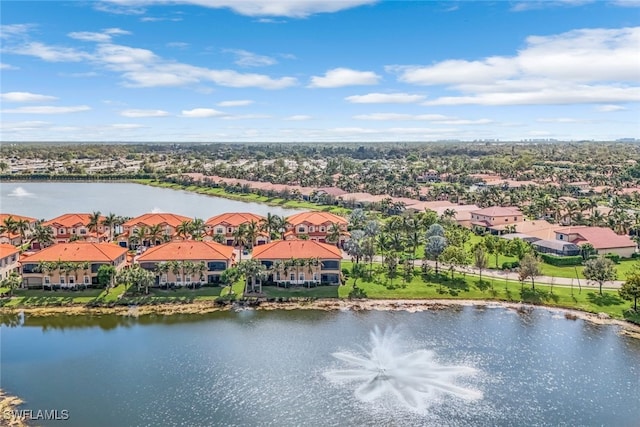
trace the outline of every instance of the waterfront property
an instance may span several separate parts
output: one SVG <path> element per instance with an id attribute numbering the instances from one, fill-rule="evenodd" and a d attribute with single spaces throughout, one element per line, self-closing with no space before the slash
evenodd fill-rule
<path id="1" fill-rule="evenodd" d="M 488 231 L 494 234 L 501 234 L 505 229 L 504 225 L 513 225 L 523 221 L 523 214 L 518 208 L 493 206 L 473 211 L 471 211 L 471 225 L 475 228 L 484 231 Z"/>
<path id="2" fill-rule="evenodd" d="M 72 242 L 70 243 L 59 243 L 35 253 L 25 255 L 20 261 L 23 279 L 23 285 L 27 287 L 60 288 L 70 287 L 74 288 L 80 284 L 89 286 L 98 284 L 98 269 L 103 265 L 113 266 L 117 271 L 125 266 L 127 249 L 111 243 Z"/>
<path id="3" fill-rule="evenodd" d="M 277 241 L 254 248 L 252 258 L 260 261 L 269 271 L 267 282 L 298 285 L 302 284 L 319 283 L 336 285 L 340 284 L 340 273 L 342 254 L 340 249 L 333 245 L 322 243 L 312 240 L 287 240 L 283 241 Z"/>
<path id="4" fill-rule="evenodd" d="M 185 216 L 169 213 L 147 213 L 129 220 L 122 224 L 123 232 L 118 237 L 118 244 L 123 247 L 131 246 L 133 248 L 140 246 L 153 246 L 177 238 L 177 229 L 179 225 L 186 221 L 191 221 L 191 218 Z M 153 236 L 146 232 L 151 229 L 154 229 Z"/>
<path id="5" fill-rule="evenodd" d="M 0 280 L 7 278 L 12 272 L 18 272 L 19 268 L 19 249 L 11 244 L 0 243 Z"/>
<path id="6" fill-rule="evenodd" d="M 0 233 L 0 244 L 20 245 L 24 243 L 23 235 L 25 239 L 31 236 L 32 231 L 37 219 L 30 217 L 5 213 L 0 213 L 0 226 L 2 230 Z"/>
<path id="7" fill-rule="evenodd" d="M 235 239 L 234 235 L 242 224 L 254 224 L 257 228 L 265 217 L 247 212 L 243 213 L 226 213 L 209 218 L 205 223 L 206 230 L 207 234 L 213 237 L 219 236 L 218 238 L 228 246 L 233 246 Z M 270 240 L 266 234 L 258 234 L 255 244 L 259 245 L 267 243 Z"/>
<path id="8" fill-rule="evenodd" d="M 348 238 L 347 225 L 348 223 L 346 219 L 337 215 L 326 212 L 312 212 L 304 212 L 287 217 L 287 231 L 285 234 L 285 239 L 290 239 L 307 238 L 310 240 L 322 243 L 332 241 L 332 237 L 337 240 L 341 246 Z M 334 230 L 335 226 L 339 229 Z"/>
<path id="9" fill-rule="evenodd" d="M 148 249 L 134 259 L 134 262 L 138 264 L 143 268 L 156 274 L 155 284 L 161 286 L 184 286 L 210 284 L 219 284 L 221 273 L 233 264 L 235 257 L 233 248 L 214 242 L 187 240 L 189 241 L 173 241 Z"/>
<path id="10" fill-rule="evenodd" d="M 103 223 L 105 217 L 99 216 L 97 221 L 92 221 L 92 215 L 85 213 L 67 213 L 54 218 L 43 223 L 43 226 L 51 227 L 56 243 L 68 243 L 74 240 L 82 240 L 90 242 L 98 243 L 107 241 L 109 237 L 109 230 Z"/>
<path id="11" fill-rule="evenodd" d="M 637 244 L 627 236 L 616 234 L 613 230 L 603 227 L 574 226 L 560 229 L 555 231 L 556 236 L 556 240 L 573 243 L 579 246 L 589 243 L 601 254 L 612 253 L 624 258 L 629 258 L 637 251 Z"/>

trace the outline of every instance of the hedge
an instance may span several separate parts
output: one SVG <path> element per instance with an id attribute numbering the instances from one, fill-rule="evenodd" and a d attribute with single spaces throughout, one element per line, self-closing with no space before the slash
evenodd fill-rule
<path id="1" fill-rule="evenodd" d="M 542 261 L 548 264 L 556 266 L 577 266 L 583 264 L 583 256 L 558 256 L 542 253 L 541 252 L 540 257 Z"/>

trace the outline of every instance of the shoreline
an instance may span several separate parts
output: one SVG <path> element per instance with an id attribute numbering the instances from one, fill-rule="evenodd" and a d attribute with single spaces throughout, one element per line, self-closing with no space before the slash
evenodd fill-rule
<path id="1" fill-rule="evenodd" d="M 11 427 L 25 427 L 28 425 L 25 420 L 17 416 L 10 416 L 20 410 L 17 408 L 25 402 L 19 397 L 8 394 L 2 389 L 0 387 L 0 425 Z"/>
<path id="2" fill-rule="evenodd" d="M 483 300 L 411 299 L 325 299 L 280 302 L 262 301 L 248 301 L 244 303 L 216 304 L 211 301 L 200 301 L 183 304 L 168 303 L 153 305 L 104 307 L 68 306 L 21 308 L 0 308 L 0 315 L 21 313 L 40 317 L 64 315 L 87 315 L 91 316 L 112 315 L 136 317 L 150 315 L 205 314 L 217 312 L 251 310 L 277 311 L 308 310 L 333 311 L 406 311 L 410 313 L 467 307 L 474 307 L 478 309 L 497 308 L 525 312 L 537 309 L 544 310 L 564 316 L 568 320 L 583 320 L 594 324 L 616 326 L 620 328 L 620 333 L 640 340 L 640 325 L 621 319 L 612 318 L 605 314 L 597 314 L 574 309 L 532 304 L 491 300 Z"/>

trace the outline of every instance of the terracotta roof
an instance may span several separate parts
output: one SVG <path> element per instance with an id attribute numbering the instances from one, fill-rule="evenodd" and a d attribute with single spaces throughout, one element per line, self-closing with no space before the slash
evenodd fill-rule
<path id="1" fill-rule="evenodd" d="M 132 227 L 137 225 L 142 224 L 146 226 L 151 226 L 159 224 L 166 224 L 172 227 L 176 227 L 184 221 L 190 221 L 193 219 L 191 218 L 175 214 L 167 213 L 148 213 L 134 218 L 124 223 L 122 227 Z"/>
<path id="2" fill-rule="evenodd" d="M 513 223 L 496 225 L 491 228 L 497 230 L 503 230 L 511 226 L 515 226 L 516 233 L 521 233 L 541 239 L 550 240 L 555 239 L 555 231 L 564 227 L 553 223 L 552 224 L 544 220 L 524 220 L 524 221 Z"/>
<path id="3" fill-rule="evenodd" d="M 603 249 L 627 247 L 633 247 L 637 246 L 636 243 L 627 236 L 617 234 L 610 228 L 600 227 L 576 226 L 559 229 L 555 231 L 556 233 L 567 234 L 575 234 L 579 235 L 579 238 L 572 241 L 575 243 L 589 243 L 593 245 L 595 249 Z"/>
<path id="4" fill-rule="evenodd" d="M 43 223 L 44 226 L 60 225 L 67 228 L 74 227 L 81 225 L 86 226 L 90 223 L 91 214 L 85 213 L 70 213 L 61 215 Z M 104 216 L 100 216 L 100 221 L 102 221 L 106 218 Z"/>
<path id="5" fill-rule="evenodd" d="M 492 217 L 499 216 L 497 217 L 504 216 L 514 216 L 523 215 L 519 209 L 512 207 L 507 207 L 493 206 L 470 212 L 473 214 Z"/>
<path id="6" fill-rule="evenodd" d="M 347 221 L 346 219 L 331 213 L 325 212 L 320 212 L 313 211 L 309 212 L 304 212 L 297 214 L 295 214 L 287 218 L 288 222 L 295 226 L 296 225 L 307 222 L 313 225 L 321 225 L 327 223 L 337 223 L 342 225 L 346 225 Z"/>
<path id="7" fill-rule="evenodd" d="M 295 258 L 299 259 L 306 258 L 335 259 L 341 259 L 342 255 L 341 250 L 334 245 L 308 240 L 287 240 L 285 241 L 277 241 L 263 245 L 256 246 L 253 250 L 252 258 L 257 259 L 288 259 Z"/>
<path id="8" fill-rule="evenodd" d="M 21 220 L 25 220 L 31 223 L 37 221 L 37 219 L 35 218 L 28 217 L 14 214 L 4 213 L 0 213 L 0 223 L 4 225 L 4 222 L 7 218 L 12 217 L 12 219 L 16 221 Z"/>
<path id="9" fill-rule="evenodd" d="M 4 258 L 20 251 L 18 248 L 12 245 L 8 244 L 0 244 L 0 258 Z"/>
<path id="10" fill-rule="evenodd" d="M 234 251 L 232 247 L 213 242 L 186 240 L 188 241 L 178 241 L 170 242 L 150 248 L 137 258 L 137 262 L 192 260 L 228 260 L 233 258 Z"/>
<path id="11" fill-rule="evenodd" d="M 209 218 L 205 224 L 209 226 L 213 226 L 221 224 L 227 224 L 236 227 L 243 223 L 249 223 L 253 220 L 256 222 L 260 222 L 265 217 L 251 213 L 225 213 Z"/>
<path id="12" fill-rule="evenodd" d="M 113 261 L 126 253 L 127 249 L 112 243 L 71 242 L 73 243 L 60 243 L 46 248 L 32 255 L 25 258 L 23 262 L 38 262 L 45 261 L 49 262 L 56 261 L 82 262 L 86 261 L 95 262 L 109 262 Z"/>
<path id="13" fill-rule="evenodd" d="M 347 194 L 347 192 L 337 187 L 322 187 L 317 189 L 318 194 L 319 193 L 324 193 L 335 197 Z"/>

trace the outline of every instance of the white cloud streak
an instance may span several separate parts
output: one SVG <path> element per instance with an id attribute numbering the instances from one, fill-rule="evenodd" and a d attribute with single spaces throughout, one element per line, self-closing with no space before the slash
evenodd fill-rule
<path id="1" fill-rule="evenodd" d="M 18 103 L 23 102 L 45 102 L 52 101 L 58 99 L 57 97 L 53 96 L 38 94 L 27 92 L 8 92 L 0 94 L 0 100 L 7 102 L 14 102 Z"/>
<path id="2" fill-rule="evenodd" d="M 377 85 L 381 77 L 370 71 L 359 71 L 346 68 L 336 68 L 327 71 L 324 76 L 312 76 L 309 87 L 314 88 L 333 88 L 358 85 Z"/>
<path id="3" fill-rule="evenodd" d="M 79 106 L 35 106 L 21 107 L 13 109 L 5 109 L 1 111 L 2 113 L 21 114 L 64 114 L 88 111 L 92 109 L 88 106 L 83 105 Z"/>
<path id="4" fill-rule="evenodd" d="M 205 118 L 220 117 L 225 116 L 228 114 L 214 109 L 206 108 L 195 108 L 190 110 L 184 110 L 180 113 L 182 117 L 195 118 Z"/>
<path id="5" fill-rule="evenodd" d="M 138 109 L 131 109 L 127 110 L 120 111 L 120 115 L 124 117 L 135 118 L 146 118 L 163 117 L 170 116 L 169 112 L 163 110 L 155 109 L 148 110 Z"/>
<path id="6" fill-rule="evenodd" d="M 267 56 L 259 55 L 245 50 L 237 49 L 225 49 L 224 52 L 228 52 L 234 54 L 236 57 L 235 64 L 242 67 L 257 67 L 268 66 L 273 65 L 278 63 L 274 58 Z"/>
<path id="7" fill-rule="evenodd" d="M 217 103 L 216 105 L 222 107 L 236 107 L 247 106 L 252 104 L 255 102 L 252 100 L 230 100 L 226 101 L 222 101 Z"/>

